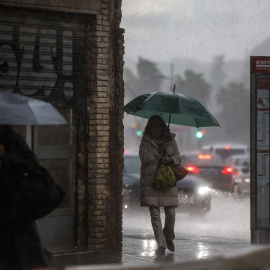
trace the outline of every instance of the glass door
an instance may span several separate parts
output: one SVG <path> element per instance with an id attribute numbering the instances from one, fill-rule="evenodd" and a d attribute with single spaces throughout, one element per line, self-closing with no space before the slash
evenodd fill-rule
<path id="1" fill-rule="evenodd" d="M 69 250 L 73 248 L 74 244 L 74 180 L 75 154 L 74 131 L 75 130 L 72 110 L 58 110 L 68 122 L 68 125 L 50 125 L 34 127 L 33 132 L 33 150 L 37 156 L 41 165 L 47 168 L 61 188 L 65 191 L 66 195 L 60 206 L 43 219 L 37 221 L 43 243 L 45 247 L 54 252 L 57 251 Z"/>

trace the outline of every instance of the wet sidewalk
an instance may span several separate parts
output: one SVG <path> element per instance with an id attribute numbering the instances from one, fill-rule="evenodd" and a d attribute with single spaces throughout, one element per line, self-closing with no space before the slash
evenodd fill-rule
<path id="1" fill-rule="evenodd" d="M 137 265 L 151 265 L 158 263 L 168 262 L 173 263 L 194 261 L 198 260 L 211 258 L 231 253 L 241 248 L 252 246 L 248 240 L 224 238 L 207 236 L 201 236 L 176 233 L 175 246 L 175 252 L 173 253 L 167 250 L 165 252 L 165 256 L 157 257 L 155 254 L 156 244 L 153 233 L 151 230 L 145 231 L 133 229 L 126 229 L 123 233 L 123 249 L 122 253 L 108 252 L 92 252 L 71 254 L 63 256 L 55 256 L 52 263 L 51 267 L 55 269 L 64 269 L 64 267 L 74 265 L 84 265 L 107 264 Z"/>

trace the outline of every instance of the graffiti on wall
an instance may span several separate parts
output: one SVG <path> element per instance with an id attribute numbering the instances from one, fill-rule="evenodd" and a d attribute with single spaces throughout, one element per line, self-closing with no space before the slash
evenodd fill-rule
<path id="1" fill-rule="evenodd" d="M 30 25 L 8 24 L 0 22 L 0 31 L 1 35 L 0 42 L 0 88 L 9 91 L 26 95 L 45 97 L 63 97 L 66 99 L 85 96 L 86 88 L 86 62 L 85 35 L 84 31 L 78 31 L 78 29 L 71 29 L 63 27 L 42 26 Z"/>

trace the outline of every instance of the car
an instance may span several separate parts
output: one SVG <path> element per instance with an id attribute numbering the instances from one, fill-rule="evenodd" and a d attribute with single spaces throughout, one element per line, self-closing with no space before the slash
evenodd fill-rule
<path id="1" fill-rule="evenodd" d="M 176 187 L 177 185 L 179 204 L 178 210 L 181 212 L 188 213 L 191 215 L 205 215 L 211 208 L 211 191 L 208 186 L 206 182 L 202 179 L 196 176 L 192 175 L 187 175 L 185 178 L 177 182 Z"/>
<path id="2" fill-rule="evenodd" d="M 248 156 L 250 153 L 250 151 L 249 146 L 242 144 L 212 144 L 210 145 L 206 145 L 202 146 L 201 153 L 204 154 L 216 155 L 220 156 L 223 161 L 225 161 L 228 157 L 236 155 L 244 155 Z"/>
<path id="3" fill-rule="evenodd" d="M 211 210 L 211 197 L 210 190 L 206 182 L 202 179 L 196 176 L 191 175 L 187 175 L 185 178 L 177 182 L 177 186 L 179 203 L 179 211 L 187 213 L 188 212 L 194 214 L 204 214 Z M 124 210 L 133 209 L 137 210 L 140 206 L 140 174 L 141 162 L 138 154 L 124 154 L 123 184 L 123 206 Z"/>
<path id="4" fill-rule="evenodd" d="M 234 155 L 229 157 L 224 161 L 226 162 L 224 163 L 233 168 L 233 172 L 234 176 L 237 176 L 245 172 L 248 172 L 250 168 L 250 156 L 244 155 Z"/>
<path id="5" fill-rule="evenodd" d="M 122 177 L 123 179 L 123 186 L 122 190 L 123 200 L 123 205 L 124 209 L 130 209 L 130 208 L 134 209 L 140 207 L 140 176 L 141 162 L 139 157 L 138 154 L 124 154 L 124 165 Z"/>
<path id="6" fill-rule="evenodd" d="M 210 188 L 219 191 L 228 192 L 232 192 L 232 185 L 234 181 L 233 174 L 233 170 L 230 166 L 226 166 L 219 155 L 202 154 L 198 153 L 199 154 L 181 154 L 182 159 L 182 163 L 184 167 L 188 170 L 190 175 L 194 175 L 199 177 L 206 181 L 209 187 Z"/>
<path id="7" fill-rule="evenodd" d="M 232 189 L 234 193 L 235 197 L 248 197 L 250 194 L 250 172 L 244 172 L 239 175 L 235 176 L 234 181 L 232 188 Z"/>
<path id="8" fill-rule="evenodd" d="M 232 185 L 231 189 L 235 197 L 242 197 L 246 196 L 250 194 L 250 156 L 242 155 L 234 155 L 236 156 L 232 156 L 225 160 L 225 162 L 227 165 L 232 167 L 233 171 L 233 175 L 234 181 Z"/>

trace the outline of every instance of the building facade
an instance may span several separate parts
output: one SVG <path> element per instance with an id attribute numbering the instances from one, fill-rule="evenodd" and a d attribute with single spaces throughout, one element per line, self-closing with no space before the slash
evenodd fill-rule
<path id="1" fill-rule="evenodd" d="M 66 193 L 66 197 L 59 207 L 48 216 L 38 221 L 40 231 L 44 245 L 54 252 L 66 252 L 75 249 L 81 251 L 122 250 L 122 179 L 124 134 L 123 129 L 124 86 L 123 79 L 124 30 L 120 28 L 121 16 L 121 0 L 12 0 L 6 1 L 0 0 L 0 89 L 33 97 L 51 102 L 65 117 L 69 124 L 64 126 L 41 126 L 37 127 L 21 126 L 16 127 L 37 155 L 41 164 L 48 168 L 56 180 Z"/>

